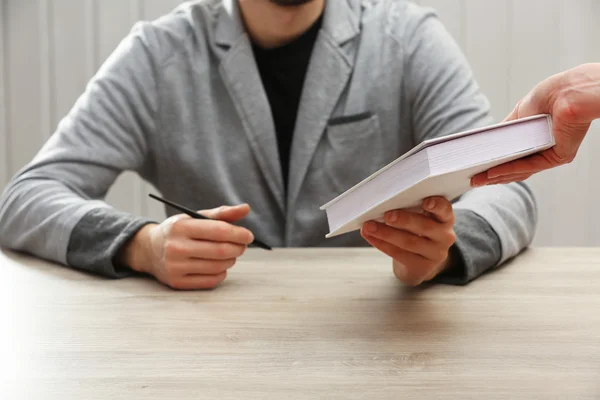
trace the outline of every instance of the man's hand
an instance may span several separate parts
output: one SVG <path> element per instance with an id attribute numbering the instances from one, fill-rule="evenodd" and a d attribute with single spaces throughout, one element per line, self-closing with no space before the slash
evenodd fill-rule
<path id="1" fill-rule="evenodd" d="M 225 207 L 199 212 L 215 221 L 193 219 L 186 215 L 177 215 L 165 220 L 161 225 L 148 225 L 138 232 L 121 253 L 121 262 L 137 271 L 151 274 L 162 283 L 178 290 L 213 289 L 226 278 L 228 269 L 234 266 L 236 259 L 244 253 L 248 245 L 254 240 L 253 235 L 249 230 L 229 224 L 245 217 L 250 210 L 248 204 L 234 207 Z"/>
<path id="2" fill-rule="evenodd" d="M 524 98 L 517 105 L 505 121 L 513 120 L 539 114 L 548 114 L 552 115 L 553 130 L 556 142 L 554 147 L 537 154 L 503 164 L 473 177 L 472 186 L 507 183 L 525 180 L 534 174 L 545 170 L 569 163 L 574 159 L 581 144 L 593 120 L 600 117 L 600 63 L 582 65 L 551 77 L 540 83 Z"/>
<path id="3" fill-rule="evenodd" d="M 453 228 L 455 218 L 451 203 L 443 197 L 433 197 L 423 201 L 423 213 L 412 212 L 405 210 L 397 210 L 386 213 L 384 219 L 385 223 L 369 222 L 364 225 L 361 233 L 367 242 L 392 258 L 394 273 L 399 280 L 411 286 L 416 286 L 432 279 L 453 265 L 449 255 L 449 250 L 454 243 L 456 238 Z"/>

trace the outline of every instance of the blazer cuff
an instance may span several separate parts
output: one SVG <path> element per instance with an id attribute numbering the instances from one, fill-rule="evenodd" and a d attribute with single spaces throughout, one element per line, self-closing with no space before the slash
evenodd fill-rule
<path id="1" fill-rule="evenodd" d="M 455 222 L 454 229 L 457 239 L 450 251 L 451 255 L 455 261 L 453 267 L 439 275 L 433 280 L 434 282 L 457 285 L 465 285 L 498 265 L 502 257 L 502 248 L 500 238 L 488 222 L 483 218 L 474 212 L 466 209 L 456 209 L 455 214 Z"/>
<path id="2" fill-rule="evenodd" d="M 141 218 L 109 208 L 100 208 L 91 211 L 84 215 L 72 231 L 69 242 L 67 253 L 67 264 L 74 268 L 116 279 L 137 275 L 137 273 L 127 266 L 116 264 L 115 259 L 122 247 L 144 226 L 155 222 L 148 219 Z"/>

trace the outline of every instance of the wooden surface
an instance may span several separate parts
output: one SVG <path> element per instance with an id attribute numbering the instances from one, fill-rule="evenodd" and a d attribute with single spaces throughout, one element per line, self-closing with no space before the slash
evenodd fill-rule
<path id="1" fill-rule="evenodd" d="M 2 399 L 321 399 L 600 399 L 600 249 L 582 249 L 537 249 L 528 251 L 511 264 L 464 287 L 437 285 L 413 290 L 394 280 L 388 259 L 373 250 L 303 250 L 249 251 L 231 272 L 227 281 L 218 290 L 202 292 L 174 292 L 146 278 L 109 281 L 7 252 L 0 253 L 2 339 L 1 356 Z"/>

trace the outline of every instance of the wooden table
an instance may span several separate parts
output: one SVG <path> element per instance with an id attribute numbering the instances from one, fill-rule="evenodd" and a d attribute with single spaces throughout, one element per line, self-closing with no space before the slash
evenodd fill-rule
<path id="1" fill-rule="evenodd" d="M 0 253 L 2 329 L 1 351 L 2 399 L 306 399 L 600 399 L 600 249 L 531 249 L 507 266 L 464 287 L 440 285 L 411 289 L 394 280 L 389 259 L 372 249 L 312 250 L 249 251 L 231 272 L 227 281 L 218 290 L 202 292 L 174 292 L 148 279 L 109 281 L 11 253 Z"/>

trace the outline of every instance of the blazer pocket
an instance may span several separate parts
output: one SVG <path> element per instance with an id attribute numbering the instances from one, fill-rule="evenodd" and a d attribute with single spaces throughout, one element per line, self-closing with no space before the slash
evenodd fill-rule
<path id="1" fill-rule="evenodd" d="M 370 113 L 362 113 L 351 116 L 332 119 L 328 125 L 325 138 L 324 175 L 332 189 L 338 194 L 342 193 L 372 174 L 384 165 L 386 158 L 385 144 L 377 115 Z"/>
<path id="2" fill-rule="evenodd" d="M 328 125 L 333 126 L 339 125 L 366 120 L 372 117 L 373 114 L 370 112 L 365 112 L 346 116 L 336 117 L 330 119 Z"/>

